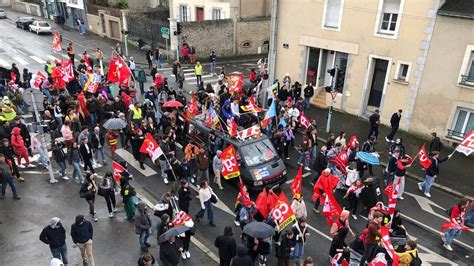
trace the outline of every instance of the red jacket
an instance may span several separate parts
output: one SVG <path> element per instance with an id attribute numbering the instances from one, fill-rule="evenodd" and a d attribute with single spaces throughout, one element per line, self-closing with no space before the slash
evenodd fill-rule
<path id="1" fill-rule="evenodd" d="M 21 133 L 21 129 L 17 127 L 14 127 L 12 131 L 11 142 L 12 146 L 14 149 L 15 150 L 19 150 L 26 149 L 26 147 L 24 143 L 24 141 L 20 133 Z"/>

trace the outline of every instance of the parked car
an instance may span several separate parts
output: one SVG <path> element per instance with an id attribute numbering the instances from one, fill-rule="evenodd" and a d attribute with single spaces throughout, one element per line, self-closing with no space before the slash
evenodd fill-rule
<path id="1" fill-rule="evenodd" d="M 229 145 L 233 145 L 235 149 L 241 177 L 246 186 L 253 191 L 259 191 L 266 187 L 271 187 L 280 185 L 287 180 L 287 169 L 282 159 L 278 156 L 277 152 L 269 138 L 264 134 L 257 138 L 250 138 L 242 141 L 231 137 L 221 131 L 215 130 L 216 136 L 222 140 L 221 150 Z M 198 115 L 193 119 L 189 121 L 189 127 L 186 131 L 188 138 L 201 147 L 207 147 L 208 136 L 212 129 L 204 124 L 204 119 L 202 115 Z"/>
<path id="2" fill-rule="evenodd" d="M 42 33 L 46 33 L 50 34 L 52 33 L 51 26 L 48 22 L 44 21 L 33 21 L 33 23 L 29 25 L 29 28 L 30 32 L 35 32 L 38 34 Z"/>
<path id="3" fill-rule="evenodd" d="M 0 18 L 4 18 L 3 19 L 7 18 L 6 15 L 6 11 L 4 9 L 0 9 Z"/>
<path id="4" fill-rule="evenodd" d="M 17 28 L 21 28 L 25 30 L 27 30 L 29 29 L 29 25 L 33 23 L 34 19 L 33 17 L 18 17 L 15 22 Z"/>

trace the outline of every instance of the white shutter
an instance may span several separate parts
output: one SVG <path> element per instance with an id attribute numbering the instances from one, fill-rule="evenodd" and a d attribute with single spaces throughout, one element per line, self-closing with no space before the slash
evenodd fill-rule
<path id="1" fill-rule="evenodd" d="M 174 7 L 175 11 L 174 16 L 173 18 L 177 20 L 181 21 L 180 6 L 181 5 L 178 5 Z"/>
<path id="2" fill-rule="evenodd" d="M 327 2 L 326 13 L 325 22 L 325 26 L 338 28 L 339 26 L 339 17 L 341 13 L 342 6 L 341 5 L 341 0 L 328 0 Z"/>
<path id="3" fill-rule="evenodd" d="M 187 20 L 185 21 L 193 21 L 196 19 L 193 19 L 191 11 L 191 6 L 189 5 L 187 5 L 187 10 L 186 8 L 187 12 L 186 10 L 187 14 Z"/>
<path id="4" fill-rule="evenodd" d="M 383 12 L 381 13 L 390 13 L 397 14 L 399 13 L 400 1 L 401 0 L 385 0 L 383 6 Z"/>
<path id="5" fill-rule="evenodd" d="M 211 20 L 215 19 L 213 17 L 213 8 L 207 7 L 205 7 L 205 18 L 203 19 L 207 20 Z"/>
<path id="6" fill-rule="evenodd" d="M 221 17 L 219 18 L 224 19 L 226 19 L 225 15 L 225 11 L 223 9 L 219 10 L 221 11 L 220 15 L 221 13 Z"/>

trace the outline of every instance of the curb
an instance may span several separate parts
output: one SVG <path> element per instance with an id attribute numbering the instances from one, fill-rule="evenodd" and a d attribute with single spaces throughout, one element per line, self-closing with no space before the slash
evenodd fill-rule
<path id="1" fill-rule="evenodd" d="M 466 198 L 472 201 L 474 198 L 466 195 L 458 191 L 453 189 L 437 183 L 433 183 L 432 187 L 434 187 L 460 198 Z M 425 178 L 419 176 L 408 171 L 407 171 L 405 176 L 417 181 L 421 182 L 425 180 Z M 318 141 L 322 143 L 326 143 L 326 139 L 322 138 L 323 137 L 318 137 Z M 381 162 L 380 166 L 381 165 L 385 167 L 387 166 L 387 163 Z"/>

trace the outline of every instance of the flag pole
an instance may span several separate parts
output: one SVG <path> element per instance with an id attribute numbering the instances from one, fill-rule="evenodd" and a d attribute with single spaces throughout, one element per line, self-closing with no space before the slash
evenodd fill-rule
<path id="1" fill-rule="evenodd" d="M 112 48 L 113 52 L 120 58 L 122 59 L 124 63 L 126 62 L 125 61 L 123 57 L 121 56 L 120 55 L 115 49 L 116 48 Z M 131 70 L 127 64 L 125 64 L 129 71 L 132 73 L 132 79 L 134 83 L 135 85 L 136 83 L 136 81 L 132 71 Z"/>

